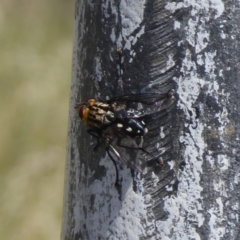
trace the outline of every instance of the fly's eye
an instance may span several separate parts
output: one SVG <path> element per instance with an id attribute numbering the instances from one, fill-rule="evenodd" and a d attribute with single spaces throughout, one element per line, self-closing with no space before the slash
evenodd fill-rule
<path id="1" fill-rule="evenodd" d="M 88 99 L 87 102 L 90 106 L 93 106 L 96 102 L 96 100 L 94 99 Z"/>
<path id="2" fill-rule="evenodd" d="M 86 110 L 86 106 L 84 105 L 82 106 L 80 106 L 79 109 L 79 116 L 82 120 L 83 119 L 85 108 Z"/>
<path id="3" fill-rule="evenodd" d="M 76 108 L 78 111 L 78 113 L 80 118 L 83 122 L 88 123 L 88 119 L 89 113 L 90 110 L 86 104 L 87 103 L 82 103 L 75 106 L 75 110 Z"/>

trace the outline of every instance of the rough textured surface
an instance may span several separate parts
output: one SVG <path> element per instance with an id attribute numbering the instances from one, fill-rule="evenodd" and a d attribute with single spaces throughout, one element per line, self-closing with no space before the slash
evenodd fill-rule
<path id="1" fill-rule="evenodd" d="M 62 239 L 239 239 L 239 234 L 239 142 L 239 130 L 238 77 L 239 65 L 238 38 L 239 6 L 229 1 L 214 0 L 208 1 L 181 1 L 177 2 L 161 1 L 108 1 L 90 1 L 78 1 L 76 5 L 76 24 L 73 77 L 71 100 L 69 143 L 66 184 L 65 211 Z M 144 146 L 164 161 L 163 169 L 150 168 L 141 176 L 133 176 L 130 170 L 124 167 L 120 172 L 122 187 L 120 194 L 114 187 L 115 171 L 113 165 L 105 155 L 104 148 L 97 152 L 92 151 L 94 141 L 86 134 L 86 126 L 80 125 L 77 114 L 73 110 L 75 103 L 93 96 L 106 99 L 123 94 L 119 84 L 122 84 L 124 93 L 142 92 L 155 92 L 164 93 L 173 87 L 177 92 L 176 103 L 169 111 L 155 116 Z M 119 81 L 120 72 L 118 56 L 116 50 L 121 48 L 123 53 L 123 65 L 122 81 Z"/>

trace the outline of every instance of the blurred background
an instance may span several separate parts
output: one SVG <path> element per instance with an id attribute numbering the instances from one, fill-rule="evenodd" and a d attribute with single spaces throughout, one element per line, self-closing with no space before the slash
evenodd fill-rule
<path id="1" fill-rule="evenodd" d="M 69 94 L 70 90 L 73 37 L 74 7 L 74 0 L 37 0 L 33 1 L 27 0 L 1 0 L 0 5 L 0 124 L 1 128 L 0 137 L 0 239 L 13 240 L 33 240 L 60 239 L 65 164 L 67 135 Z"/>

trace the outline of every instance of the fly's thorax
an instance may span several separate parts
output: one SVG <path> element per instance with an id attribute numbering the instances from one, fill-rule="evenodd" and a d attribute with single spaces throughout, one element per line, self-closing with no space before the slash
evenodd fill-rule
<path id="1" fill-rule="evenodd" d="M 108 125 L 115 121 L 115 116 L 113 112 L 111 111 L 107 111 L 104 117 L 103 118 L 103 122 L 101 122 L 105 125 Z"/>
<path id="2" fill-rule="evenodd" d="M 114 102 L 110 104 L 112 105 L 111 106 L 115 113 L 116 112 L 123 111 L 124 110 L 125 112 L 126 108 L 126 103 L 124 102 Z"/>
<path id="3" fill-rule="evenodd" d="M 92 126 L 99 128 L 105 126 L 103 125 L 108 125 L 112 123 L 115 119 L 114 113 L 111 109 L 110 105 L 106 103 L 100 102 L 96 102 L 94 105 L 90 106 L 88 106 L 89 112 L 88 117 L 88 121 L 87 123 Z"/>

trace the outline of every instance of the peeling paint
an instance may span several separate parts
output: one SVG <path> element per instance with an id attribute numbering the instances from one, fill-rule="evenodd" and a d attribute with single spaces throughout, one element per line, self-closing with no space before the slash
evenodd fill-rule
<path id="1" fill-rule="evenodd" d="M 215 14 L 214 19 L 220 17 L 224 10 L 224 6 L 221 0 L 203 1 L 186 1 L 178 3 L 174 2 L 166 4 L 165 8 L 173 13 L 178 9 L 191 7 L 191 12 L 192 18 L 189 19 L 188 24 L 185 28 L 186 40 L 195 50 L 197 57 L 197 62 L 192 60 L 192 54 L 187 48 L 183 59 L 182 70 L 183 76 L 175 80 L 178 84 L 178 93 L 180 98 L 179 107 L 185 114 L 187 120 L 195 117 L 189 115 L 188 110 L 194 113 L 193 106 L 197 99 L 203 86 L 208 94 L 214 96 L 219 105 L 223 104 L 219 100 L 218 93 L 220 88 L 216 80 L 217 75 L 215 59 L 216 51 L 212 52 L 204 52 L 209 43 L 210 33 L 208 27 L 209 17 L 208 12 L 214 10 Z M 185 148 L 185 154 L 184 154 L 186 165 L 183 172 L 178 175 L 179 184 L 177 196 L 165 199 L 165 210 L 170 213 L 168 219 L 159 226 L 162 239 L 186 239 L 190 236 L 194 239 L 199 239 L 201 238 L 197 231 L 195 226 L 201 227 L 205 219 L 203 213 L 202 199 L 201 175 L 203 171 L 202 167 L 206 144 L 204 138 L 203 139 L 205 126 L 199 120 L 194 120 L 198 122 L 196 129 L 189 127 L 189 132 L 185 132 L 180 139 L 180 142 L 184 144 Z M 208 211 L 211 217 L 209 221 L 210 233 L 209 239 L 221 239 L 226 231 L 223 222 L 228 220 L 224 218 L 223 210 L 224 211 L 222 196 L 227 196 L 225 183 L 222 181 L 213 180 L 213 185 L 218 196 Z M 229 159 L 227 155 L 221 154 L 214 158 L 210 150 L 205 158 L 208 160 L 212 169 L 215 168 L 223 172 L 228 170 L 229 166 Z M 223 110 L 216 113 L 215 117 L 223 126 L 229 123 L 227 109 L 223 106 Z M 204 67 L 207 78 L 200 78 L 197 73 L 197 64 Z M 217 131 L 223 131 L 220 126 Z M 204 11 L 204 15 L 198 13 Z M 218 74 L 221 75 L 221 69 Z M 174 23 L 178 26 L 178 22 Z M 179 45 L 183 43 L 182 40 Z"/>
<path id="2" fill-rule="evenodd" d="M 121 0 L 120 5 L 120 12 L 122 24 L 122 31 L 118 41 L 119 48 L 131 50 L 131 46 L 137 43 L 137 38 L 139 38 L 145 32 L 144 30 L 144 26 L 142 26 L 138 32 L 133 37 L 132 35 L 135 30 L 140 27 L 141 24 L 143 19 L 145 6 L 145 1 L 141 0 L 142 1 Z M 124 46 L 122 46 L 122 40 L 126 41 L 125 42 Z"/>

